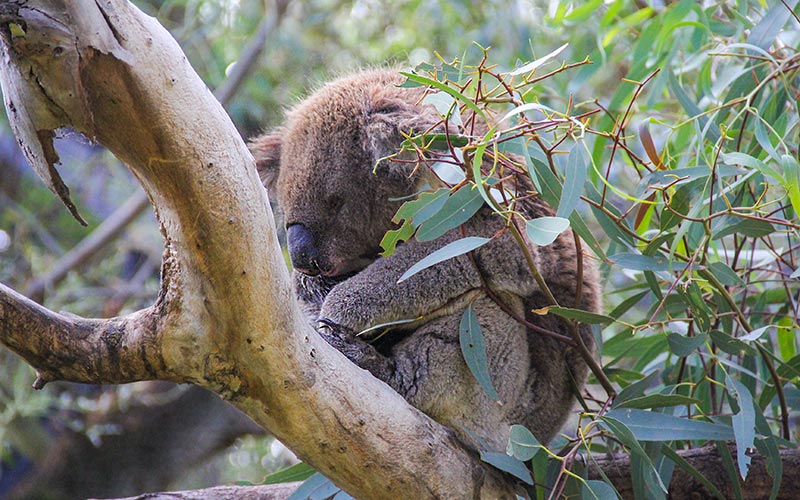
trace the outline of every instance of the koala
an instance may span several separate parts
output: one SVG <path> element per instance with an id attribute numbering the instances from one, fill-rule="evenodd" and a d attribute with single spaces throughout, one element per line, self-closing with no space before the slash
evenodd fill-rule
<path id="1" fill-rule="evenodd" d="M 573 404 L 575 388 L 583 387 L 589 368 L 575 349 L 536 330 L 544 329 L 571 337 L 570 325 L 556 316 L 534 314 L 533 310 L 550 305 L 532 275 L 522 250 L 504 228 L 504 221 L 486 205 L 461 226 L 430 242 L 412 239 L 399 245 L 390 257 L 379 256 L 381 237 L 396 226 L 391 220 L 402 202 L 427 186 L 443 185 L 429 170 L 410 161 L 394 161 L 386 157 L 398 152 L 406 134 L 444 129 L 442 117 L 433 106 L 421 104 L 427 89 L 398 87 L 405 79 L 395 71 L 372 69 L 330 82 L 288 111 L 283 126 L 250 141 L 259 174 L 283 213 L 296 295 L 321 336 L 353 362 L 392 387 L 414 406 L 453 430 L 469 446 L 504 450 L 512 423 L 526 425 L 542 444 L 550 441 L 561 428 Z M 580 274 L 574 236 L 568 230 L 549 246 L 530 248 L 534 262 L 560 305 L 597 311 L 600 291 L 596 273 L 587 259 Z M 459 325 L 466 307 L 472 306 L 483 332 L 490 376 L 500 400 L 488 396 L 466 366 L 459 342 Z M 397 279 L 415 263 L 445 245 L 466 236 L 495 237 L 489 244 L 431 267 L 399 283 Z M 515 208 L 528 218 L 553 215 L 553 211 L 533 190 L 521 174 L 515 182 L 526 192 Z M 590 349 L 595 344 L 589 330 L 581 325 L 580 334 Z M 378 334 L 368 328 L 411 319 Z"/>

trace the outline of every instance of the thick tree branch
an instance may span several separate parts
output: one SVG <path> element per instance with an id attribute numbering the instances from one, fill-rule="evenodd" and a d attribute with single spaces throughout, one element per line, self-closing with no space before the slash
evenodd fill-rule
<path id="1" fill-rule="evenodd" d="M 301 484 L 301 482 L 255 486 L 222 486 L 198 490 L 156 493 L 150 493 L 118 500 L 285 500 Z"/>
<path id="2" fill-rule="evenodd" d="M 69 126 L 104 144 L 133 171 L 154 204 L 166 243 L 161 296 L 153 308 L 112 320 L 82 320 L 56 315 L 5 289 L 0 314 L 3 340 L 40 370 L 41 382 L 56 378 L 111 383 L 155 377 L 196 382 L 230 400 L 311 464 L 358 498 L 513 498 L 513 484 L 460 445 L 450 432 L 407 404 L 399 395 L 333 350 L 310 328 L 290 293 L 289 278 L 277 241 L 269 206 L 248 150 L 220 105 L 191 68 L 176 43 L 159 24 L 122 0 L 16 1 L 17 12 L 4 12 L 2 78 L 7 111 L 29 159 L 49 185 L 58 185 L 52 130 Z"/>
<path id="3" fill-rule="evenodd" d="M 168 371 L 160 354 L 158 326 L 158 314 L 155 309 L 146 309 L 128 316 L 106 320 L 93 320 L 55 313 L 0 284 L 0 341 L 22 357 L 38 370 L 34 388 L 42 388 L 48 381 L 61 380 L 88 383 L 121 383 L 152 379 L 175 380 L 174 375 Z"/>

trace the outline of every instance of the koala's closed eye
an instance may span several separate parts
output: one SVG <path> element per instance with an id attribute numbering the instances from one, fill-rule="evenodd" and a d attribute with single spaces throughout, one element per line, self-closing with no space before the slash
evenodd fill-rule
<path id="1" fill-rule="evenodd" d="M 396 113 L 402 110 L 400 105 L 392 103 L 387 103 L 379 106 L 370 110 L 369 115 L 381 114 L 387 114 Z"/>

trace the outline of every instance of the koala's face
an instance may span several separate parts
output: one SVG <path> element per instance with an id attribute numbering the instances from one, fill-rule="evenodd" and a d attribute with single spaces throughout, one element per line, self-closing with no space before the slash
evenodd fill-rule
<path id="1" fill-rule="evenodd" d="M 286 224 L 289 253 L 295 269 L 309 275 L 339 276 L 359 271 L 378 257 L 382 236 L 393 227 L 391 219 L 402 202 L 398 199 L 415 193 L 417 181 L 413 178 L 414 164 L 384 161 L 376 168 L 379 159 L 397 152 L 403 139 L 401 132 L 420 132 L 436 125 L 439 118 L 435 111 L 418 106 L 419 92 L 395 87 L 403 80 L 396 72 L 374 71 L 337 81 L 322 88 L 291 111 L 284 126 L 276 132 L 255 140 L 252 145 L 260 172 L 272 195 L 276 195 Z"/>

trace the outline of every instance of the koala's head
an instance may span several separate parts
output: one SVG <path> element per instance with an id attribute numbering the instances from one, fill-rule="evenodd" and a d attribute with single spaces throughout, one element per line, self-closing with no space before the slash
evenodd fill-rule
<path id="1" fill-rule="evenodd" d="M 415 193 L 420 183 L 413 162 L 382 160 L 376 169 L 379 160 L 397 152 L 404 138 L 402 134 L 424 132 L 438 125 L 440 117 L 433 106 L 419 105 L 422 89 L 397 88 L 405 78 L 393 71 L 373 70 L 335 81 L 324 86 L 287 113 L 285 125 L 270 133 L 257 138 L 251 144 L 259 173 L 271 196 L 276 197 L 286 223 L 289 252 L 294 268 L 307 275 L 339 276 L 359 271 L 378 257 L 380 242 L 385 232 L 393 227 L 391 219 L 402 201 L 397 200 Z"/>

